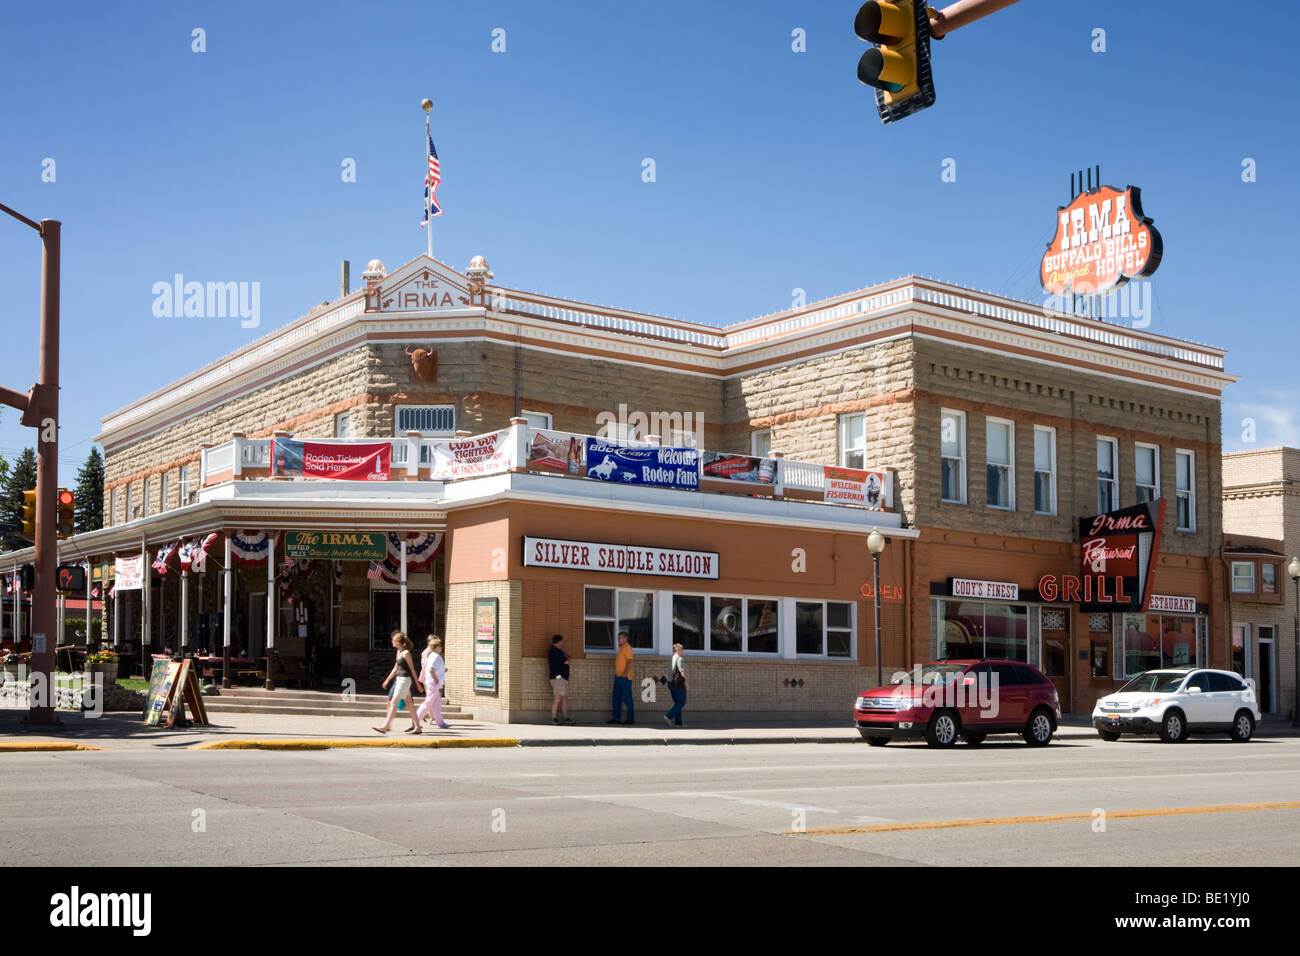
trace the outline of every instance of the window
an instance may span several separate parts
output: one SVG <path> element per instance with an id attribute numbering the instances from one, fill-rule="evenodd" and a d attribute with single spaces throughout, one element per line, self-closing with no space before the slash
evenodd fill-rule
<path id="1" fill-rule="evenodd" d="M 998 658 L 1028 662 L 1028 646 L 1029 624 L 1028 605 L 956 600 L 939 600 L 937 610 L 939 644 L 937 651 L 938 657 L 951 659 L 974 658 Z"/>
<path id="2" fill-rule="evenodd" d="M 818 656 L 848 658 L 852 656 L 853 608 L 851 604 L 836 602 L 815 602 L 797 601 L 796 606 L 796 653 L 801 656 Z"/>
<path id="3" fill-rule="evenodd" d="M 621 630 L 629 631 L 629 644 L 635 648 L 649 649 L 654 647 L 653 592 L 632 591 L 601 588 L 586 588 L 584 600 L 584 648 L 596 650 L 613 650 L 617 648 L 616 634 Z"/>
<path id="4" fill-rule="evenodd" d="M 743 648 L 743 630 L 744 624 L 743 599 L 735 597 L 711 597 L 710 602 L 710 627 L 709 648 L 710 652 L 741 652 Z"/>
<path id="5" fill-rule="evenodd" d="M 865 467 L 865 414 L 842 415 L 839 420 L 839 446 L 840 450 L 839 463 L 842 467 L 861 469 Z"/>
<path id="6" fill-rule="evenodd" d="M 141 510 L 141 515 L 146 517 L 149 513 L 150 485 L 149 477 L 145 477 L 142 481 Z"/>
<path id="7" fill-rule="evenodd" d="M 1014 427 L 1011 422 L 989 418 L 986 423 L 987 505 L 992 508 L 1014 509 L 1014 468 L 1013 463 Z"/>
<path id="8" fill-rule="evenodd" d="M 1194 452 L 1178 450 L 1176 454 L 1176 526 L 1179 531 L 1195 531 L 1195 521 Z"/>
<path id="9" fill-rule="evenodd" d="M 1042 514 L 1056 514 L 1056 494 L 1055 463 L 1056 457 L 1055 440 L 1056 434 L 1054 428 L 1039 426 L 1034 426 L 1034 470 L 1035 512 Z"/>
<path id="10" fill-rule="evenodd" d="M 334 437 L 340 439 L 348 439 L 353 438 L 350 412 L 342 412 L 335 416 L 334 427 Z M 399 421 L 399 426 L 398 433 L 402 431 Z"/>
<path id="11" fill-rule="evenodd" d="M 1159 478 L 1159 450 L 1157 446 L 1135 443 L 1135 467 L 1137 498 L 1139 504 L 1152 501 L 1160 497 Z"/>
<path id="12" fill-rule="evenodd" d="M 1097 438 L 1097 509 L 1099 514 L 1116 510 L 1119 506 L 1119 499 L 1117 485 L 1117 443 L 1115 439 L 1107 438 Z"/>
<path id="13" fill-rule="evenodd" d="M 1244 683 L 1236 676 L 1217 672 L 1209 674 L 1210 688 L 1211 692 L 1240 692 L 1246 689 Z"/>
<path id="14" fill-rule="evenodd" d="M 673 621 L 673 642 L 683 644 L 686 649 L 710 653 L 729 653 L 776 654 L 779 649 L 779 603 L 778 599 L 707 596 L 675 593 L 672 597 Z M 708 610 L 707 628 L 704 617 L 706 606 Z"/>
<path id="15" fill-rule="evenodd" d="M 449 436 L 454 435 L 456 427 L 455 405 L 406 406 L 398 405 L 395 410 L 395 435 L 402 436 L 408 431 L 418 431 L 425 437 Z"/>
<path id="16" fill-rule="evenodd" d="M 179 484 L 180 504 L 182 507 L 190 503 L 190 466 L 186 465 L 180 467 L 179 474 Z"/>
<path id="17" fill-rule="evenodd" d="M 703 623 L 705 597 L 698 595 L 680 595 L 674 594 L 672 600 L 673 643 L 681 643 L 686 650 L 702 651 L 705 645 Z"/>
<path id="18" fill-rule="evenodd" d="M 771 429 L 753 432 L 751 436 L 751 455 L 756 457 L 765 458 L 769 457 L 772 449 L 772 434 Z"/>
<path id="19" fill-rule="evenodd" d="M 531 412 L 526 410 L 521 412 L 521 417 L 525 419 L 528 427 L 541 430 L 548 431 L 553 428 L 551 413 Z"/>
<path id="20" fill-rule="evenodd" d="M 159 512 L 167 510 L 168 506 L 168 495 L 167 497 L 168 486 L 167 473 L 160 474 L 159 495 Z"/>
<path id="21" fill-rule="evenodd" d="M 1144 671 L 1165 667 L 1201 666 L 1198 636 L 1198 616 L 1134 615 L 1123 615 L 1123 654 L 1124 676 L 1131 677 Z"/>
<path id="22" fill-rule="evenodd" d="M 965 413 L 944 409 L 941 413 L 941 455 L 942 463 L 941 486 L 941 499 L 945 501 L 964 504 L 966 499 L 965 448 Z"/>
<path id="23" fill-rule="evenodd" d="M 756 598 L 746 598 L 746 649 L 749 654 L 777 654 L 779 649 L 779 603 L 776 599 Z"/>
<path id="24" fill-rule="evenodd" d="M 1254 575 L 1254 564 L 1248 561 L 1244 562 L 1233 561 L 1231 565 L 1232 593 L 1254 594 L 1255 590 Z"/>
<path id="25" fill-rule="evenodd" d="M 111 488 L 109 494 L 108 525 L 112 525 L 116 523 L 116 512 L 117 488 Z"/>
<path id="26" fill-rule="evenodd" d="M 391 633 L 401 629 L 401 593 L 398 587 L 371 581 L 371 650 L 390 652 L 384 663 L 391 666 L 393 651 L 391 645 Z M 408 583 L 407 596 L 407 633 L 413 635 L 424 635 L 436 633 L 434 620 L 435 596 L 433 590 L 417 590 Z M 417 639 L 413 659 L 419 665 L 421 640 Z"/>
<path id="27" fill-rule="evenodd" d="M 1278 565 L 1270 562 L 1263 562 L 1260 566 L 1261 594 L 1277 594 L 1277 579 Z"/>

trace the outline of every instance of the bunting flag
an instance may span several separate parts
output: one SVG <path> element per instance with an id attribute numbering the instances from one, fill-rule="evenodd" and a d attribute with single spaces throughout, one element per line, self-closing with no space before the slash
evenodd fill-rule
<path id="1" fill-rule="evenodd" d="M 268 556 L 272 536 L 263 531 L 250 531 L 236 532 L 232 531 L 229 536 L 231 544 L 231 553 L 234 561 L 243 566 L 255 566 L 265 563 Z"/>
<path id="2" fill-rule="evenodd" d="M 191 557 L 191 570 L 197 573 L 205 572 L 208 557 L 212 548 L 221 537 L 219 532 L 213 532 L 200 539 L 195 539 L 195 547 Z"/>
<path id="3" fill-rule="evenodd" d="M 427 569 L 440 549 L 443 541 L 443 533 L 417 533 L 406 535 L 406 555 L 408 571 L 418 571 Z M 401 564 L 401 539 L 397 533 L 390 532 L 387 536 L 387 564 L 399 568 Z"/>
<path id="4" fill-rule="evenodd" d="M 293 559 L 288 559 L 281 567 L 277 577 L 280 598 L 283 603 L 293 604 L 292 585 L 294 566 Z"/>
<path id="5" fill-rule="evenodd" d="M 305 576 L 310 576 L 314 569 L 314 564 L 313 560 L 309 558 L 297 560 L 295 567 L 299 574 Z"/>
<path id="6" fill-rule="evenodd" d="M 178 550 L 178 542 L 172 542 L 159 548 L 155 558 L 151 565 L 154 570 L 161 574 L 166 575 L 171 560 Z"/>
<path id="7" fill-rule="evenodd" d="M 182 571 L 188 571 L 192 569 L 194 554 L 198 547 L 198 541 L 197 539 L 188 541 L 182 543 L 178 553 L 180 567 Z"/>

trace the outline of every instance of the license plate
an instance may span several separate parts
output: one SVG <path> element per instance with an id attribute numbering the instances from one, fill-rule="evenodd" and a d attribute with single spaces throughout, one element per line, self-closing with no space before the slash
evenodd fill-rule
<path id="1" fill-rule="evenodd" d="M 1109 723 L 1116 724 L 1120 723 L 1120 717 L 1117 715 L 1106 715 L 1106 719 Z"/>

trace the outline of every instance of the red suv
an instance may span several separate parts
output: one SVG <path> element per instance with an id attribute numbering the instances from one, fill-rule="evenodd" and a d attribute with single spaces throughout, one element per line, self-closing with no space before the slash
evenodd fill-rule
<path id="1" fill-rule="evenodd" d="M 857 698 L 853 717 L 861 735 L 871 746 L 882 746 L 894 739 L 924 738 L 929 745 L 939 747 L 953 746 L 959 736 L 971 745 L 978 745 L 991 733 L 1019 733 L 1030 746 L 1049 745 L 1060 718 L 1059 699 L 1053 683 L 1032 665 L 1009 660 L 941 660 L 917 667 L 912 672 L 897 675 L 892 685 L 871 690 Z"/>

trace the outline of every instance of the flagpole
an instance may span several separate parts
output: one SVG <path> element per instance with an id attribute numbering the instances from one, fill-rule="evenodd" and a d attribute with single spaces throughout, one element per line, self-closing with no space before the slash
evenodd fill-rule
<path id="1" fill-rule="evenodd" d="M 426 98 L 422 100 L 421 106 L 426 114 L 426 139 L 423 145 L 424 150 L 426 181 L 426 204 L 427 238 L 427 254 L 432 260 L 433 254 L 431 203 L 432 193 L 428 181 L 428 144 L 431 139 L 430 118 L 432 103 L 430 99 Z"/>

